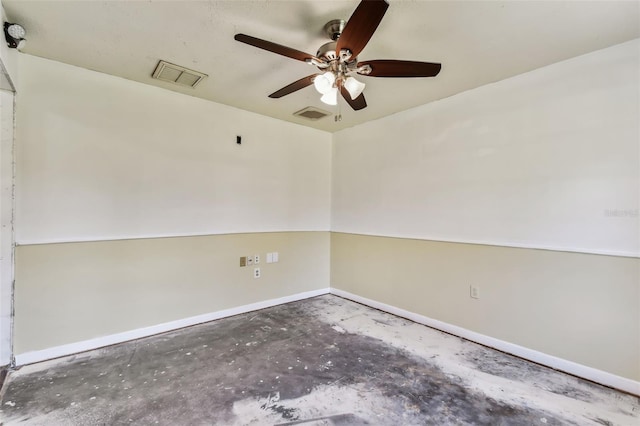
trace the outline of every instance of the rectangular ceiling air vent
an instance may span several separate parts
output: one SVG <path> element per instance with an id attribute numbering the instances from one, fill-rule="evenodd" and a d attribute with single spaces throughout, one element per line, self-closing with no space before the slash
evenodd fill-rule
<path id="1" fill-rule="evenodd" d="M 332 113 L 310 106 L 298 111 L 293 114 L 295 116 L 299 116 L 314 121 L 320 119 L 329 115 Z"/>
<path id="2" fill-rule="evenodd" d="M 153 78 L 193 88 L 202 80 L 207 76 L 206 74 L 196 71 L 161 60 L 160 60 L 155 70 L 152 75 Z"/>

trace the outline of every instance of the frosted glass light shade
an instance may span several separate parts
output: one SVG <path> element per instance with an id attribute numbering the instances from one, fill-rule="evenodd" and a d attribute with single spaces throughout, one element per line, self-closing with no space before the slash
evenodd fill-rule
<path id="1" fill-rule="evenodd" d="M 364 89 L 366 85 L 352 77 L 349 77 L 345 80 L 344 85 L 345 89 L 347 90 L 352 100 L 354 100 L 361 94 Z"/>
<path id="2" fill-rule="evenodd" d="M 323 95 L 320 100 L 324 103 L 330 105 L 337 105 L 337 101 L 338 89 L 334 87 L 330 89 L 327 93 L 323 94 Z"/>
<path id="3" fill-rule="evenodd" d="M 331 72 L 326 72 L 326 73 L 316 76 L 314 80 L 314 86 L 318 92 L 322 94 L 326 94 L 332 90 L 335 79 L 335 75 Z"/>

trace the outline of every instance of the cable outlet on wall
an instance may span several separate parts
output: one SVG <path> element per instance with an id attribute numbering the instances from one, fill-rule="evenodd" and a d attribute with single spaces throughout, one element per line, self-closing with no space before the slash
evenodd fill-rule
<path id="1" fill-rule="evenodd" d="M 252 265 L 254 264 L 254 260 L 253 256 L 247 256 L 247 265 Z"/>
<path id="2" fill-rule="evenodd" d="M 478 286 L 471 285 L 470 288 L 470 297 L 475 299 L 479 299 L 480 297 L 480 290 Z"/>
<path id="3" fill-rule="evenodd" d="M 256 278 L 256 279 L 261 277 L 261 273 L 260 268 L 254 268 L 254 278 Z"/>

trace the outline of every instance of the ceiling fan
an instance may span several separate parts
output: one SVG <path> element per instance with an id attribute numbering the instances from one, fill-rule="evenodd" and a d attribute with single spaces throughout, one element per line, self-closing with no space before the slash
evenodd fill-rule
<path id="1" fill-rule="evenodd" d="M 321 46 L 315 56 L 295 49 L 244 34 L 236 34 L 233 39 L 274 53 L 305 62 L 318 68 L 321 72 L 304 77 L 284 87 L 269 95 L 270 98 L 279 98 L 313 84 L 322 96 L 320 100 L 330 105 L 337 105 L 338 91 L 354 110 L 361 110 L 367 106 L 363 93 L 365 84 L 355 79 L 354 75 L 373 77 L 434 77 L 440 72 L 441 64 L 425 62 L 397 60 L 374 60 L 359 62 L 357 56 L 365 47 L 380 23 L 389 5 L 386 0 L 362 0 L 348 21 L 336 19 L 329 22 L 324 26 L 324 32 L 333 40 Z"/>

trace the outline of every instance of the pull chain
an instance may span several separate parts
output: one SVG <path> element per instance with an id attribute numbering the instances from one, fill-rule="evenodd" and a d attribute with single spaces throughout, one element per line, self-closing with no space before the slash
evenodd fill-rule
<path id="1" fill-rule="evenodd" d="M 342 121 L 341 108 L 341 106 L 342 100 L 340 96 L 338 96 L 337 105 L 337 113 L 334 117 L 334 121 L 337 122 L 338 122 Z M 340 85 L 338 88 L 338 93 L 339 95 L 341 94 Z"/>

